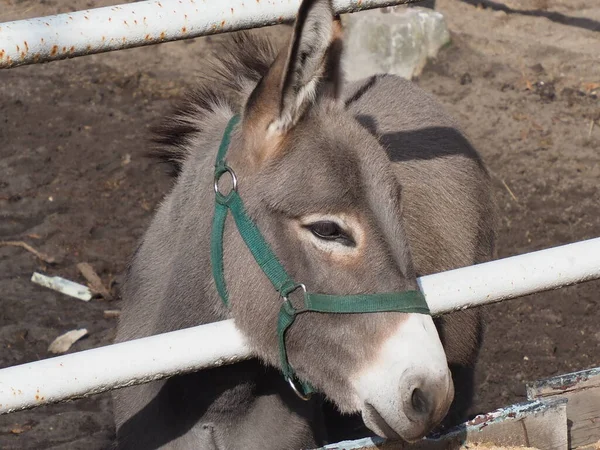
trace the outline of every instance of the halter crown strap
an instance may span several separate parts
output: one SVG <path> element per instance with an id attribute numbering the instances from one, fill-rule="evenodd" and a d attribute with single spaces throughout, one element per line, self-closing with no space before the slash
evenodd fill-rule
<path id="1" fill-rule="evenodd" d="M 292 279 L 282 266 L 256 226 L 247 214 L 242 200 L 237 191 L 237 182 L 234 183 L 234 187 L 227 195 L 223 195 L 218 189 L 218 182 L 220 177 L 227 172 L 233 175 L 233 171 L 227 165 L 224 159 L 230 140 L 230 135 L 233 128 L 239 121 L 239 116 L 234 116 L 227 125 L 221 145 L 218 152 L 215 168 L 215 184 L 216 198 L 215 213 L 211 238 L 211 257 L 214 277 L 218 291 L 225 304 L 228 305 L 228 294 L 225 286 L 223 260 L 223 236 L 225 221 L 228 212 L 230 210 L 240 234 L 258 264 L 276 289 L 282 296 L 286 296 L 296 286 Z"/>
<path id="2" fill-rule="evenodd" d="M 226 217 L 230 210 L 240 234 L 251 253 L 282 299 L 277 326 L 281 367 L 282 373 L 299 396 L 307 399 L 314 390 L 308 383 L 300 382 L 301 390 L 294 385 L 296 378 L 295 373 L 288 360 L 285 339 L 286 333 L 298 314 L 308 312 L 349 314 L 353 313 L 398 312 L 430 314 L 425 298 L 420 291 L 413 290 L 397 292 L 340 296 L 308 292 L 303 284 L 296 283 L 286 271 L 254 223 L 247 214 L 242 200 L 237 191 L 237 180 L 234 172 L 226 163 L 225 156 L 230 143 L 232 130 L 239 121 L 239 116 L 235 115 L 227 125 L 216 157 L 214 182 L 215 198 L 215 208 L 211 238 L 211 265 L 217 291 L 226 307 L 230 304 L 224 277 L 223 254 L 223 239 Z M 228 172 L 232 178 L 233 188 L 226 194 L 220 193 L 218 184 L 221 176 Z M 288 296 L 299 289 L 303 290 L 303 302 L 301 308 L 295 309 Z"/>

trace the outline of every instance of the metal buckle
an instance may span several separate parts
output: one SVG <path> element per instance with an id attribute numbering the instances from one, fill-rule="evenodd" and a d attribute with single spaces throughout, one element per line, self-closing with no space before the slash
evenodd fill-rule
<path id="1" fill-rule="evenodd" d="M 218 169 L 215 173 L 214 180 L 214 190 L 216 194 L 221 196 L 226 199 L 232 192 L 237 192 L 237 178 L 234 171 L 228 166 L 224 165 Z M 232 179 L 232 183 L 233 185 L 230 191 L 226 194 L 221 193 L 219 190 L 219 186 L 218 184 L 221 177 L 224 173 L 229 173 Z"/>
<path id="2" fill-rule="evenodd" d="M 288 382 L 288 383 L 297 396 L 301 399 L 305 401 L 309 401 L 312 396 L 312 392 L 307 395 L 303 394 L 301 390 L 296 386 L 296 384 L 292 378 L 288 377 L 285 378 Z"/>

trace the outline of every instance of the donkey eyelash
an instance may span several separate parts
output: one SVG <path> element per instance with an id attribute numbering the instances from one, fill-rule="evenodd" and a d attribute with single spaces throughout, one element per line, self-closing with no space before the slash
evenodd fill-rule
<path id="1" fill-rule="evenodd" d="M 351 235 L 344 230 L 339 224 L 333 221 L 323 220 L 304 225 L 303 227 L 311 232 L 316 238 L 326 241 L 333 241 L 349 247 L 355 247 L 356 243 Z"/>

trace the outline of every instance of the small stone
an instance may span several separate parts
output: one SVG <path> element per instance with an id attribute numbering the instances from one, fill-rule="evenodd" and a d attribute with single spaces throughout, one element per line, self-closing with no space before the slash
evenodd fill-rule
<path id="1" fill-rule="evenodd" d="M 88 334 L 87 329 L 83 328 L 85 329 L 72 330 L 58 337 L 52 342 L 48 348 L 48 351 L 55 353 L 63 353 L 67 352 L 74 343 L 86 335 Z"/>
<path id="2" fill-rule="evenodd" d="M 534 73 L 538 75 L 541 75 L 546 73 L 545 69 L 542 65 L 541 63 L 538 63 L 530 67 L 530 68 L 533 72 Z"/>
<path id="3" fill-rule="evenodd" d="M 534 84 L 535 91 L 540 97 L 543 101 L 548 102 L 555 100 L 556 96 L 556 92 L 554 84 L 555 83 L 549 82 L 540 81 Z"/>
<path id="4" fill-rule="evenodd" d="M 464 73 L 460 78 L 460 84 L 463 85 L 469 84 L 472 83 L 472 79 L 469 73 Z"/>

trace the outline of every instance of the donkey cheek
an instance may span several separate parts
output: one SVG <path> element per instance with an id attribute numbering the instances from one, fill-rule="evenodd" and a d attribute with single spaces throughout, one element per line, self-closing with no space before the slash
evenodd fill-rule
<path id="1" fill-rule="evenodd" d="M 353 268 L 361 265 L 364 259 L 361 252 L 355 251 L 349 252 L 332 252 L 325 255 L 324 259 L 329 263 L 343 266 Z"/>

